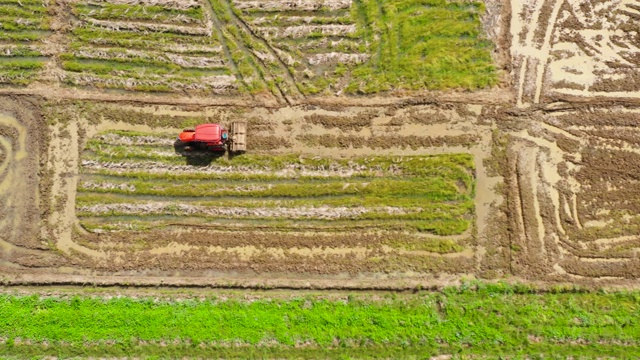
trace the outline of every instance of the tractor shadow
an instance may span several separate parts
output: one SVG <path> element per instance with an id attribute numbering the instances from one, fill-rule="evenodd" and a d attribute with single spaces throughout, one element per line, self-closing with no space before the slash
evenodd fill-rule
<path id="1" fill-rule="evenodd" d="M 200 149 L 192 146 L 188 147 L 181 140 L 176 140 L 174 143 L 174 149 L 176 153 L 184 157 L 187 165 L 200 167 L 204 167 L 208 166 L 213 162 L 219 158 L 223 157 L 226 153 L 224 151 L 218 152 L 212 152 L 205 149 Z"/>

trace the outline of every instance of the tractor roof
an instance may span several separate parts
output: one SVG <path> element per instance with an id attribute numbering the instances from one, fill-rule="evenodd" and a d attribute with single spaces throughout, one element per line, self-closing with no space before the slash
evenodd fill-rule
<path id="1" fill-rule="evenodd" d="M 203 124 L 195 126 L 195 135 L 194 140 L 199 141 L 219 141 L 221 138 L 221 126 L 218 124 Z"/>

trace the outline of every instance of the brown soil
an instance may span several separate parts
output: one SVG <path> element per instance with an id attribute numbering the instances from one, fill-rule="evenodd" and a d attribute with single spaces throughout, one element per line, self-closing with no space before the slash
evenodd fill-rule
<path id="1" fill-rule="evenodd" d="M 300 135 L 297 139 L 310 146 L 319 146 L 329 148 L 356 148 L 385 149 L 398 148 L 402 149 L 409 148 L 415 150 L 421 148 L 450 146 L 454 147 L 458 146 L 469 147 L 478 143 L 479 137 L 473 134 L 468 134 L 456 136 L 438 136 L 434 137 L 428 136 L 418 136 L 414 135 L 406 136 L 397 136 L 390 135 L 372 136 L 368 138 L 350 135 L 338 135 L 338 136 L 326 134 L 322 135 L 309 135 Z"/>
<path id="2" fill-rule="evenodd" d="M 351 130 L 359 131 L 366 127 L 370 127 L 372 125 L 372 121 L 378 114 L 374 111 L 367 111 L 352 117 L 321 115 L 317 114 L 306 116 L 305 119 L 309 124 L 320 125 L 327 129 L 336 128 L 346 131 L 353 131 Z"/>
<path id="3" fill-rule="evenodd" d="M 33 249 L 48 249 L 48 244 L 40 239 L 40 212 L 45 212 L 48 205 L 45 200 L 37 195 L 41 186 L 38 176 L 38 169 L 46 159 L 46 127 L 39 123 L 40 112 L 38 106 L 28 99 L 20 99 L 16 101 L 0 98 L 0 139 L 3 146 L 5 159 L 0 166 L 0 195 L 2 199 L 0 209 L 4 215 L 0 221 L 1 231 L 0 239 L 17 246 Z M 30 134 L 27 140 L 26 133 Z"/>

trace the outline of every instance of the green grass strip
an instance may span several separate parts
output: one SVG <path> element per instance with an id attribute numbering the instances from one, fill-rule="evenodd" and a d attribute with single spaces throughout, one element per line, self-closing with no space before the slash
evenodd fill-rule
<path id="1" fill-rule="evenodd" d="M 34 5 L 39 6 L 43 6 L 43 1 L 41 0 L 0 0 L 0 5 L 19 5 L 20 7 L 24 7 Z"/>
<path id="2" fill-rule="evenodd" d="M 114 74 L 118 74 L 118 76 L 130 76 L 136 78 L 145 79 L 151 74 L 156 76 L 165 75 L 176 75 L 186 77 L 196 77 L 210 75 L 219 75 L 226 72 L 194 69 L 186 70 L 179 66 L 171 63 L 162 63 L 153 61 L 145 62 L 140 61 L 126 62 L 107 60 L 85 60 L 81 59 L 77 60 L 62 61 L 62 69 L 74 72 L 87 72 L 101 75 Z"/>
<path id="3" fill-rule="evenodd" d="M 40 40 L 48 34 L 47 32 L 43 31 L 37 31 L 33 30 L 25 31 L 14 32 L 5 30 L 0 32 L 0 40 L 3 41 L 29 42 L 34 42 Z"/>
<path id="4" fill-rule="evenodd" d="M 290 165 L 303 165 L 307 167 L 326 168 L 337 166 L 361 165 L 387 172 L 393 169 L 400 169 L 404 175 L 430 176 L 437 174 L 441 175 L 446 174 L 456 177 L 469 176 L 475 168 L 473 154 L 452 154 L 413 156 L 371 156 L 355 157 L 347 159 L 337 159 L 326 157 L 316 157 L 294 153 L 282 155 L 246 154 L 229 159 L 225 158 L 216 159 L 215 164 L 223 166 L 251 166 L 262 169 L 277 170 L 283 169 Z M 120 160 L 147 160 L 160 161 L 175 164 L 184 164 L 184 159 L 177 155 L 173 156 L 173 146 L 147 145 L 116 145 L 104 140 L 94 138 L 88 140 L 83 158 L 89 158 L 93 160 L 115 161 Z M 119 132 L 114 131 L 102 133 L 103 136 L 111 134 L 131 138 L 134 143 L 138 137 L 151 136 L 157 138 L 175 140 L 180 130 L 176 130 L 176 135 L 170 136 L 159 136 L 154 134 Z M 172 155 L 158 155 L 159 151 L 170 153 Z"/>
<path id="5" fill-rule="evenodd" d="M 22 57 L 26 58 L 35 57 L 39 57 L 43 56 L 40 50 L 27 46 L 21 45 L 17 45 L 17 46 L 9 48 L 9 54 L 6 53 L 2 54 L 3 58 L 10 57 L 16 58 L 17 57 Z"/>
<path id="6" fill-rule="evenodd" d="M 547 353 L 552 358 L 571 356 L 620 356 L 627 358 L 639 356 L 640 322 L 640 292 L 613 293 L 577 292 L 540 293 L 518 286 L 477 284 L 478 289 L 450 288 L 441 293 L 421 293 L 409 296 L 352 296 L 347 301 L 322 299 L 323 294 L 290 299 L 264 299 L 248 302 L 238 296 L 233 300 L 185 300 L 179 301 L 121 298 L 107 300 L 83 297 L 63 298 L 46 298 L 0 295 L 0 337 L 7 339 L 0 349 L 3 354 L 27 355 L 37 350 L 42 354 L 71 355 L 88 355 L 99 351 L 101 355 L 137 354 L 146 356 L 175 354 L 197 356 L 215 353 L 219 354 L 284 356 L 309 355 L 327 357 L 337 357 L 349 354 L 355 357 L 395 357 L 409 354 L 432 355 L 443 353 L 462 355 L 517 355 L 521 357 Z M 17 338 L 31 341 L 32 345 L 16 344 Z M 169 347 L 161 347 L 160 342 L 167 342 Z"/>
<path id="7" fill-rule="evenodd" d="M 19 85 L 27 85 L 32 82 L 37 78 L 37 73 L 32 71 L 24 70 L 10 70 L 8 71 L 0 70 L 0 83 L 6 84 Z"/>
<path id="8" fill-rule="evenodd" d="M 35 30 L 50 30 L 50 22 L 48 18 L 43 18 L 39 20 L 27 23 L 24 23 L 24 19 L 20 18 L 14 18 L 5 16 L 0 11 L 0 27 L 2 30 L 9 31 Z"/>
<path id="9" fill-rule="evenodd" d="M 106 30 L 88 25 L 86 27 L 73 28 L 72 33 L 78 41 L 94 44 L 105 45 L 113 45 L 123 47 L 135 47 L 149 49 L 153 49 L 158 45 L 165 46 L 175 44 L 182 44 L 187 45 L 192 44 L 214 46 L 220 44 L 215 37 L 180 34 L 165 32 L 148 32 L 144 33 L 133 31 Z"/>
<path id="10" fill-rule="evenodd" d="M 79 182 L 78 189 L 94 192 L 140 195 L 150 195 L 168 197 L 209 197 L 216 198 L 223 197 L 262 198 L 266 197 L 289 198 L 304 198 L 330 196 L 351 195 L 386 198 L 420 197 L 426 202 L 457 201 L 467 199 L 468 195 L 460 194 L 455 183 L 444 178 L 430 178 L 410 179 L 386 178 L 382 179 L 376 178 L 367 183 L 352 181 L 319 182 L 285 184 L 277 183 L 267 187 L 262 183 L 243 183 L 235 185 L 221 185 L 214 181 L 192 181 L 181 183 L 160 180 L 146 181 L 108 181 L 112 184 L 134 186 L 134 188 L 92 188 L 93 181 L 87 187 L 83 181 Z"/>
<path id="11" fill-rule="evenodd" d="M 301 175 L 295 172 L 289 175 L 263 174 L 253 174 L 240 171 L 235 172 L 187 173 L 174 173 L 168 170 L 165 172 L 152 173 L 144 171 L 130 171 L 126 172 L 122 171 L 106 170 L 91 170 L 84 168 L 81 173 L 86 174 L 97 175 L 105 177 L 117 177 L 130 179 L 147 180 L 157 180 L 162 179 L 176 181 L 205 180 L 235 181 L 262 182 L 271 182 L 287 180 L 306 181 L 320 180 L 343 181 L 350 179 L 368 179 L 385 176 L 384 175 L 373 171 L 366 171 L 356 172 L 351 176 L 347 176 Z"/>
<path id="12" fill-rule="evenodd" d="M 44 67 L 44 60 L 35 59 L 26 57 L 27 58 L 20 58 L 13 57 L 9 58 L 0 58 L 0 70 L 38 70 Z"/>
<path id="13" fill-rule="evenodd" d="M 156 201 L 168 200 L 177 203 L 206 206 L 254 208 L 277 208 L 314 207 L 328 206 L 335 207 L 355 207 L 359 206 L 370 207 L 380 207 L 389 206 L 405 208 L 421 208 L 427 210 L 442 208 L 452 211 L 454 206 L 464 208 L 463 212 L 472 211 L 473 207 L 468 210 L 468 204 L 473 204 L 473 197 L 461 197 L 458 203 L 449 203 L 427 202 L 419 196 L 399 197 L 384 196 L 384 194 L 364 197 L 357 195 L 346 195 L 330 197 L 306 198 L 279 198 L 269 199 L 265 198 L 235 197 L 208 198 L 203 196 L 191 197 L 177 197 L 169 198 L 163 197 L 126 195 L 114 193 L 104 193 L 81 190 L 76 197 L 76 207 L 109 204 L 141 204 Z"/>
<path id="14" fill-rule="evenodd" d="M 24 4 L 21 6 L 17 3 L 13 4 L 0 4 L 2 7 L 0 14 L 4 17 L 9 17 L 22 18 L 32 20 L 40 20 L 42 16 L 44 16 L 47 10 L 47 8 L 41 4 Z"/>

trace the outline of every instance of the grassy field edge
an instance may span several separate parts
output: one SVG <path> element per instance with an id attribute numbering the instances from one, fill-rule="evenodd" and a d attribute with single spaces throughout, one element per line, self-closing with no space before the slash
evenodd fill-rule
<path id="1" fill-rule="evenodd" d="M 400 293 L 364 293 L 335 295 L 324 292 L 303 295 L 291 294 L 286 297 L 270 297 L 268 292 L 218 296 L 213 291 L 195 298 L 152 296 L 103 298 L 95 295 L 0 295 L 0 353 L 13 356 L 54 355 L 63 357 L 100 355 L 173 357 L 177 356 L 270 357 L 284 358 L 299 357 L 347 358 L 360 357 L 422 357 L 440 354 L 529 356 L 546 353 L 546 358 L 571 355 L 631 357 L 639 354 L 640 291 L 609 292 L 562 288 L 543 291 L 528 286 L 474 282 L 436 292 Z"/>
<path id="2" fill-rule="evenodd" d="M 89 358 L 109 356 L 113 357 L 154 359 L 175 358 L 200 358 L 204 357 L 227 358 L 260 358 L 295 359 L 305 358 L 346 359 L 378 358 L 389 359 L 395 358 L 426 359 L 440 355 L 453 355 L 450 359 L 470 359 L 499 357 L 506 356 L 510 359 L 564 359 L 577 356 L 581 358 L 637 358 L 640 354 L 640 350 L 636 345 L 592 344 L 586 345 L 576 344 L 532 345 L 519 350 L 504 348 L 497 346 L 492 349 L 479 351 L 461 347 L 435 349 L 427 346 L 412 347 L 380 346 L 369 348 L 331 348 L 229 347 L 219 347 L 205 348 L 187 345 L 177 346 L 112 346 L 106 345 L 81 347 L 14 345 L 9 346 L 2 344 L 0 350 L 3 355 L 2 359 L 48 359 L 52 356 L 59 358 Z"/>

